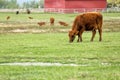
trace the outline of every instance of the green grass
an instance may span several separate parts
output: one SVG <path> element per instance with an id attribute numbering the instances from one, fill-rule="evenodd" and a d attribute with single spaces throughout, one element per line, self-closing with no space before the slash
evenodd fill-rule
<path id="1" fill-rule="evenodd" d="M 25 62 L 31 62 L 60 63 L 67 64 L 88 65 L 86 66 L 16 66 L 0 65 L 0 80 L 120 80 L 120 31 L 119 25 L 120 17 L 120 13 L 103 13 L 104 18 L 103 31 L 103 41 L 99 43 L 99 37 L 98 33 L 97 33 L 93 42 L 90 42 L 91 35 L 92 33 L 91 32 L 87 32 L 83 33 L 83 42 L 81 43 L 77 43 L 77 38 L 73 43 L 69 43 L 68 34 L 68 30 L 63 33 L 58 31 L 61 29 L 71 29 L 71 25 L 74 18 L 77 14 L 60 14 L 38 13 L 34 13 L 29 15 L 21 13 L 23 14 L 16 15 L 12 13 L 0 13 L 0 64 L 4 63 Z M 6 31 L 17 30 L 15 29 L 27 30 L 25 29 L 36 30 L 49 30 L 48 32 L 42 33 L 41 32 L 36 34 L 32 32 L 24 33 L 10 33 Z M 49 26 L 49 23 L 45 26 L 40 27 L 35 23 L 39 21 L 44 21 L 49 22 L 49 17 L 54 16 L 56 20 L 56 22 L 54 26 Z M 58 25 L 57 21 L 60 21 L 58 20 L 62 20 L 70 24 L 70 26 L 66 27 Z M 109 28 L 113 31 L 115 31 L 112 29 L 117 29 L 115 30 L 119 32 L 108 32 L 104 32 L 104 29 L 109 29 Z M 5 16 L 11 16 L 11 19 L 7 21 Z M 34 18 L 33 20 L 29 20 L 28 17 L 30 16 Z"/>
<path id="2" fill-rule="evenodd" d="M 49 21 L 50 17 L 54 17 L 56 21 L 57 19 L 57 21 L 60 20 L 65 20 L 63 21 L 73 20 L 73 18 L 78 14 L 63 14 L 49 13 L 34 13 L 27 15 L 29 14 L 25 14 L 21 13 L 18 15 L 17 15 L 14 13 L 2 13 L 1 11 L 0 16 L 1 16 L 0 21 L 7 21 L 6 18 L 8 16 L 10 16 L 12 18 L 8 21 L 18 21 L 25 22 L 27 21 L 25 20 L 30 21 L 28 18 L 29 16 L 33 17 L 34 20 L 41 21 Z"/>
<path id="3" fill-rule="evenodd" d="M 1 34 L 0 37 L 0 60 L 1 63 L 8 62 L 24 62 L 28 61 L 37 62 L 37 61 L 44 62 L 56 62 L 67 63 L 88 64 L 98 64 L 102 62 L 112 63 L 114 64 L 118 64 L 120 60 L 119 58 L 120 44 L 120 33 L 118 32 L 107 32 L 109 33 L 105 32 L 107 33 L 103 33 L 103 41 L 101 42 L 98 41 L 98 33 L 96 36 L 94 42 L 90 42 L 91 34 L 92 33 L 84 33 L 83 36 L 83 40 L 85 40 L 81 43 L 77 43 L 76 40 L 71 45 L 68 41 L 68 34 L 66 33 L 52 33 L 34 34 Z M 87 60 L 84 60 L 85 59 Z"/>
<path id="4" fill-rule="evenodd" d="M 66 67 L 68 66 L 64 67 L 48 67 L 32 66 L 27 66 L 23 67 L 19 66 L 0 66 L 0 80 L 119 80 L 120 78 L 120 74 L 119 70 L 120 70 L 118 66 L 99 66 L 95 67 L 91 66 L 83 67 Z"/>

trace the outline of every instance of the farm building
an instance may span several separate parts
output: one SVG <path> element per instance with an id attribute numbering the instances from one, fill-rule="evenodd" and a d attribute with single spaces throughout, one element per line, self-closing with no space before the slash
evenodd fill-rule
<path id="1" fill-rule="evenodd" d="M 107 0 L 43 0 L 45 1 L 44 4 L 44 8 L 45 12 L 53 12 L 68 13 L 72 13 L 75 12 L 73 13 L 83 12 L 92 11 L 96 11 L 100 10 L 100 11 L 105 9 L 107 5 Z"/>

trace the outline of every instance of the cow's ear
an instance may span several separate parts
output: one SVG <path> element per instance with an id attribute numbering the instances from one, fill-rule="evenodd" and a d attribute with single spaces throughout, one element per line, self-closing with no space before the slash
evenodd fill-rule
<path id="1" fill-rule="evenodd" d="M 69 33 L 71 32 L 70 30 Z"/>
<path id="2" fill-rule="evenodd" d="M 70 30 L 69 33 L 72 33 L 72 30 Z"/>
<path id="3" fill-rule="evenodd" d="M 71 34 L 73 34 L 73 31 L 71 30 L 68 32 Z"/>
<path id="4" fill-rule="evenodd" d="M 72 31 L 70 30 L 68 35 L 70 36 L 72 33 Z"/>
<path id="5" fill-rule="evenodd" d="M 79 31 L 75 31 L 77 32 L 74 34 L 78 35 L 79 33 Z"/>

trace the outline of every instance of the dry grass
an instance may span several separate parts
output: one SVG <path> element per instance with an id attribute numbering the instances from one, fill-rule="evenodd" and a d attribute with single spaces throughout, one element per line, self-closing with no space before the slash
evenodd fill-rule
<path id="1" fill-rule="evenodd" d="M 13 32 L 38 32 L 36 33 L 41 32 L 68 32 L 69 28 L 70 30 L 74 19 L 77 14 L 47 14 L 49 13 L 43 14 L 29 14 L 31 15 L 21 14 L 16 16 L 15 14 L 11 13 L 3 13 L 5 14 L 1 17 L 4 19 L 1 20 L 0 18 L 0 33 Z M 120 14 L 118 13 L 111 13 L 113 14 L 109 13 L 105 13 L 103 14 L 104 18 L 103 27 L 103 31 L 120 31 L 120 17 L 118 17 Z M 49 18 L 52 16 L 54 15 L 55 20 L 55 24 L 54 25 L 50 25 Z M 58 21 L 62 21 L 60 20 L 67 22 L 69 26 L 66 27 L 59 24 Z M 40 26 L 36 23 L 40 22 L 43 21 L 47 23 L 43 26 Z M 10 15 L 11 19 L 10 20 L 6 20 L 6 16 L 9 15 Z M 34 19 L 31 19 L 31 20 L 27 18 L 30 16 Z M 0 14 L 1 16 L 2 14 L 2 13 Z M 40 17 L 40 18 L 38 17 L 39 15 Z M 41 16 L 42 15 L 44 16 Z"/>

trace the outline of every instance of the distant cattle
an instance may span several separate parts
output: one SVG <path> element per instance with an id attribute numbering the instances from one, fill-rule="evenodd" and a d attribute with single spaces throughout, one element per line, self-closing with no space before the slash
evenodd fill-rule
<path id="1" fill-rule="evenodd" d="M 33 17 L 28 17 L 29 19 L 33 19 Z"/>
<path id="2" fill-rule="evenodd" d="M 96 33 L 97 28 L 98 29 L 99 35 L 99 41 L 102 41 L 102 28 L 103 18 L 102 14 L 101 14 L 97 12 L 87 12 L 89 13 L 85 13 L 77 16 L 74 21 L 72 28 L 71 32 L 70 30 L 69 33 L 69 42 L 73 42 L 74 40 L 76 35 L 78 35 L 78 41 L 77 39 L 78 43 L 80 40 L 82 43 L 82 33 L 85 31 L 92 31 L 92 36 L 91 40 L 92 42 Z"/>
<path id="3" fill-rule="evenodd" d="M 6 19 L 9 20 L 10 18 L 10 16 L 7 16 Z"/>
<path id="4" fill-rule="evenodd" d="M 42 26 L 46 24 L 45 22 L 38 22 L 37 24 L 40 26 Z"/>
<path id="5" fill-rule="evenodd" d="M 54 22 L 55 20 L 52 16 L 50 19 L 50 25 L 54 25 Z"/>
<path id="6" fill-rule="evenodd" d="M 32 12 L 28 9 L 26 10 L 28 15 L 29 14 Z"/>
<path id="7" fill-rule="evenodd" d="M 58 22 L 60 25 L 67 26 L 69 25 L 65 22 L 61 21 Z"/>
<path id="8" fill-rule="evenodd" d="M 20 14 L 19 13 L 19 11 L 16 11 L 16 15 Z"/>

